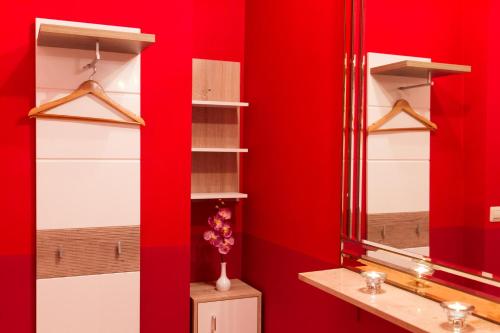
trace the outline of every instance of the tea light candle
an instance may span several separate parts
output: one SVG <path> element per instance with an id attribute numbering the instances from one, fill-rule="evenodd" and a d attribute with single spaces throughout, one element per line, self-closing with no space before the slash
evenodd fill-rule
<path id="1" fill-rule="evenodd" d="M 360 274 L 365 278 L 367 286 L 368 291 L 373 294 L 377 293 L 381 291 L 381 284 L 385 281 L 386 275 L 386 273 L 374 271 L 367 271 Z"/>
<path id="2" fill-rule="evenodd" d="M 474 306 L 464 303 L 454 301 L 452 302 L 442 302 L 441 305 L 445 311 L 447 315 L 449 324 L 452 326 L 454 332 L 461 332 L 465 325 L 465 321 L 467 316 L 474 310 Z"/>
<path id="3" fill-rule="evenodd" d="M 434 273 L 434 269 L 429 265 L 426 263 L 418 263 L 414 270 L 416 274 L 419 279 L 425 276 L 431 275 Z"/>

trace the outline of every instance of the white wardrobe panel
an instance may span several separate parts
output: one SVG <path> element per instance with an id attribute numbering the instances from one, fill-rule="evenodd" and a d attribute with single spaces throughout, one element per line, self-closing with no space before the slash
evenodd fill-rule
<path id="1" fill-rule="evenodd" d="M 44 119 L 40 118 L 36 120 L 37 128 L 37 158 L 95 158 L 112 159 L 117 158 L 140 159 L 140 130 L 138 126 L 122 124 L 112 124 L 71 120 Z M 80 116 L 99 117 L 114 119 L 123 119 L 124 117 L 97 99 L 91 96 L 85 96 L 49 111 L 52 114 L 71 114 Z M 108 95 L 118 103 L 136 114 L 140 114 L 140 94 L 112 93 Z M 68 95 L 69 91 L 46 89 L 39 89 L 37 93 L 37 105 Z"/>
<path id="2" fill-rule="evenodd" d="M 140 329 L 140 273 L 136 272 L 124 273 L 69 277 L 37 280 L 37 333 L 137 333 Z"/>
<path id="3" fill-rule="evenodd" d="M 53 229 L 136 225 L 140 224 L 140 160 L 37 160 L 37 229 Z"/>
<path id="4" fill-rule="evenodd" d="M 83 67 L 95 58 L 95 51 L 91 50 L 83 50 L 47 47 L 36 47 L 36 84 L 37 88 L 68 89 L 75 89 L 92 74 L 92 70 L 88 69 L 84 70 Z M 100 61 L 97 65 L 97 72 L 94 77 L 107 92 L 119 92 L 140 93 L 140 55 L 127 54 L 123 53 L 101 52 L 101 58 L 106 60 Z"/>
<path id="5" fill-rule="evenodd" d="M 429 161 L 372 161 L 367 161 L 367 208 L 368 214 L 379 213 L 408 212 L 429 211 Z"/>
<path id="6" fill-rule="evenodd" d="M 212 316 L 216 316 L 216 333 L 257 333 L 258 329 L 258 301 L 256 297 L 251 298 L 247 298 L 213 302 L 201 303 L 198 304 L 198 333 L 214 333 L 211 329 L 212 325 Z"/>
<path id="7" fill-rule="evenodd" d="M 430 109 L 430 91 L 429 87 L 422 87 L 409 90 L 399 90 L 398 87 L 419 84 L 427 82 L 427 79 L 396 76 L 378 75 L 371 75 L 368 69 L 367 81 L 367 100 L 368 106 L 383 106 L 392 107 L 397 100 L 402 98 L 407 100 L 413 108 Z M 368 53 L 368 68 L 376 67 L 382 65 L 405 60 L 413 60 L 431 62 L 430 58 L 421 58 L 393 55 L 373 53 Z"/>
<path id="8" fill-rule="evenodd" d="M 370 160 L 429 160 L 430 156 L 430 132 L 420 132 L 402 131 L 391 133 L 373 133 L 367 136 L 367 158 Z M 405 113 L 401 113 L 381 128 L 410 127 L 424 127 Z M 390 111 L 390 107 L 373 107 L 368 107 L 367 118 L 368 124 L 372 124 Z M 418 109 L 416 111 L 426 117 L 430 117 L 430 111 Z"/>

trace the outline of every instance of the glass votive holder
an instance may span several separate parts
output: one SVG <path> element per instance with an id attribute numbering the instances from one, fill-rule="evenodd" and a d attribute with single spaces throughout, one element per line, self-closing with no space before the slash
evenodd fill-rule
<path id="1" fill-rule="evenodd" d="M 429 263 L 425 262 L 418 262 L 416 266 L 412 269 L 415 273 L 417 280 L 416 278 L 416 283 L 417 287 L 425 287 L 425 283 L 423 279 L 423 278 L 427 276 L 431 276 L 434 272 L 435 271 Z"/>
<path id="2" fill-rule="evenodd" d="M 441 305 L 447 315 L 448 321 L 452 328 L 455 333 L 461 332 L 465 326 L 465 321 L 468 315 L 471 314 L 474 309 L 474 306 L 469 304 L 455 301 L 448 301 L 446 302 L 442 302 Z"/>
<path id="3" fill-rule="evenodd" d="M 384 281 L 385 281 L 386 277 L 386 273 L 374 271 L 366 271 L 361 273 L 362 277 L 364 277 L 366 281 L 366 285 L 368 293 L 374 294 L 382 292 L 381 291 L 381 286 Z"/>

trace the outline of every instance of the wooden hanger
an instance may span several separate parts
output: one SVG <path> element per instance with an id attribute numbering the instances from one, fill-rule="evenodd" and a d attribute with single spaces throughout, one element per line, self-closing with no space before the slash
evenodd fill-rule
<path id="1" fill-rule="evenodd" d="M 438 129 L 437 125 L 428 119 L 424 117 L 415 111 L 409 104 L 406 100 L 400 98 L 394 105 L 391 111 L 384 116 L 380 119 L 368 127 L 368 133 L 386 132 L 407 131 L 434 131 Z M 393 128 L 381 129 L 380 127 L 388 122 L 401 112 L 404 112 L 422 124 L 425 127 L 407 128 Z"/>
<path id="2" fill-rule="evenodd" d="M 38 107 L 31 109 L 28 115 L 30 117 L 38 117 L 62 119 L 71 119 L 109 123 L 132 124 L 145 126 L 145 121 L 140 117 L 122 107 L 105 94 L 104 90 L 95 80 L 87 80 L 80 85 L 77 89 L 67 96 L 61 98 L 44 104 Z M 52 109 L 88 94 L 93 95 L 130 120 L 123 120 L 103 118 L 79 116 L 52 114 L 47 114 L 46 112 Z"/>

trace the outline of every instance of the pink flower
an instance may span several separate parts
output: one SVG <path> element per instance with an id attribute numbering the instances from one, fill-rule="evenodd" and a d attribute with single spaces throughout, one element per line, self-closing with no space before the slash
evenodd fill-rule
<path id="1" fill-rule="evenodd" d="M 229 253 L 233 246 L 235 242 L 233 237 L 228 237 L 230 238 L 225 238 L 218 247 L 218 249 L 219 253 L 225 255 Z"/>
<path id="2" fill-rule="evenodd" d="M 225 208 L 220 208 L 218 212 L 218 215 L 222 217 L 223 219 L 227 220 L 231 219 L 232 215 L 231 209 L 223 207 Z"/>
<path id="3" fill-rule="evenodd" d="M 221 228 L 220 232 L 221 234 L 224 238 L 228 238 L 231 237 L 232 233 L 232 229 L 230 224 L 228 223 L 224 223 Z"/>
<path id="4" fill-rule="evenodd" d="M 218 248 L 219 253 L 223 255 L 225 255 L 229 253 L 231 249 L 231 246 L 227 245 L 220 245 Z"/>
<path id="5" fill-rule="evenodd" d="M 232 237 L 233 233 L 231 224 L 228 222 L 231 218 L 232 214 L 231 209 L 222 207 L 224 208 L 215 207 L 219 209 L 216 214 L 208 218 L 208 223 L 210 226 L 212 228 L 204 233 L 203 238 L 213 246 L 217 248 L 218 252 L 222 255 L 228 254 L 234 245 L 236 240 Z"/>
<path id="6" fill-rule="evenodd" d="M 213 217 L 209 217 L 208 222 L 209 225 L 216 231 L 220 231 L 224 223 L 222 218 L 220 216 L 216 215 Z"/>
<path id="7" fill-rule="evenodd" d="M 222 237 L 213 231 L 211 230 L 204 232 L 204 239 L 210 243 L 212 245 L 216 247 L 220 246 L 223 242 L 223 241 Z"/>

